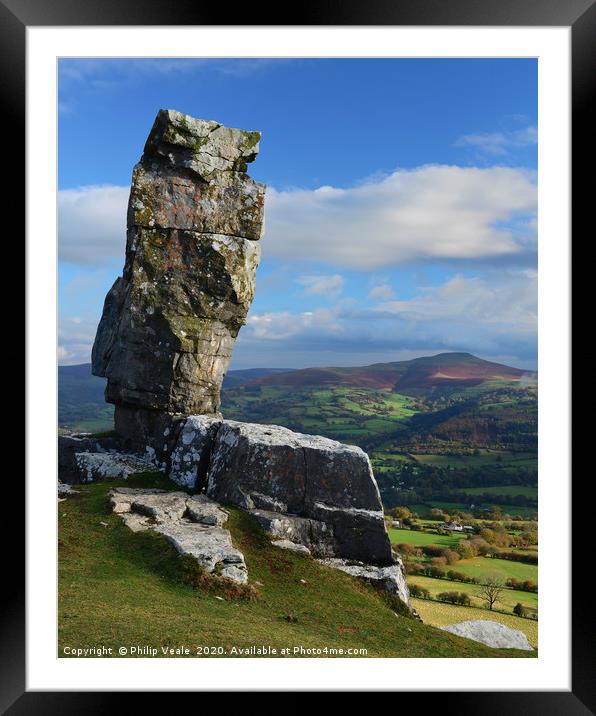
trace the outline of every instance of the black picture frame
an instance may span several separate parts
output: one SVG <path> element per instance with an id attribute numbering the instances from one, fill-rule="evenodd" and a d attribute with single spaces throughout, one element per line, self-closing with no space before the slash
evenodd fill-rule
<path id="1" fill-rule="evenodd" d="M 17 156 L 11 167 L 11 182 L 5 190 L 4 199 L 10 207 L 25 206 L 19 172 L 25 144 L 25 107 L 26 27 L 31 26 L 68 26 L 167 25 L 225 26 L 233 16 L 234 26 L 251 25 L 520 26 L 570 26 L 572 43 L 572 172 L 573 182 L 572 213 L 575 232 L 593 224 L 588 214 L 594 203 L 593 172 L 596 116 L 591 107 L 596 83 L 596 0 L 373 0 L 367 4 L 356 0 L 321 0 L 292 7 L 291 23 L 284 7 L 264 5 L 257 14 L 253 4 L 231 5 L 184 0 L 166 3 L 158 0 L 87 0 L 0 0 L 0 53 L 3 75 L 0 85 L 5 130 L 10 127 L 10 143 Z M 584 715 L 596 712 L 596 675 L 594 610 L 589 589 L 578 588 L 580 565 L 592 561 L 579 535 L 581 524 L 590 524 L 590 503 L 583 492 L 573 491 L 573 543 L 572 565 L 576 580 L 572 601 L 572 690 L 568 692 L 487 692 L 399 694 L 394 706 L 402 711 L 413 696 L 411 706 L 451 713 L 491 716 L 498 714 Z M 4 554 L 15 562 L 4 572 L 12 577 L 5 585 L 0 652 L 1 673 L 0 706 L 5 714 L 87 714 L 116 712 L 138 707 L 141 694 L 98 692 L 30 692 L 25 690 L 25 625 L 24 550 L 20 551 L 12 543 Z M 161 703 L 171 705 L 171 694 L 148 693 L 153 708 L 159 708 Z"/>

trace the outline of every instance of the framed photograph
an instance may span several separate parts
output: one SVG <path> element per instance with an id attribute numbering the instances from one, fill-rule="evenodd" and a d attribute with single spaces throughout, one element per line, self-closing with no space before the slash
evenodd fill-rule
<path id="1" fill-rule="evenodd" d="M 588 519 L 589 499 L 571 490 L 571 233 L 587 216 L 592 135 L 596 9 L 590 0 L 554 7 L 546 2 L 447 2 L 316 5 L 286 23 L 273 12 L 264 24 L 241 7 L 231 25 L 219 8 L 165 8 L 158 3 L 44 5 L 4 0 L 0 3 L 5 105 L 11 136 L 25 138 L 27 335 L 26 547 L 24 588 L 6 608 L 3 630 L 3 707 L 9 713 L 104 712 L 126 692 L 400 691 L 451 713 L 595 713 L 593 627 L 589 591 L 580 583 L 589 559 L 586 540 L 571 537 Z"/>

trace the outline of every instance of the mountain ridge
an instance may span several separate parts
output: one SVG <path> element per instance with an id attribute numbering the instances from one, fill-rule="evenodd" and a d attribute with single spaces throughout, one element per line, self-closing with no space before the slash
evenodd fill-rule
<path id="1" fill-rule="evenodd" d="M 285 373 L 277 373 L 257 378 L 246 383 L 247 386 L 295 385 L 300 386 L 312 385 L 365 387 L 388 390 L 409 395 L 417 395 L 420 391 L 433 390 L 443 387 L 471 386 L 490 381 L 507 382 L 536 381 L 538 372 L 513 367 L 479 358 L 470 353 L 448 352 L 406 360 L 374 364 L 356 367 L 335 367 L 298 369 Z"/>

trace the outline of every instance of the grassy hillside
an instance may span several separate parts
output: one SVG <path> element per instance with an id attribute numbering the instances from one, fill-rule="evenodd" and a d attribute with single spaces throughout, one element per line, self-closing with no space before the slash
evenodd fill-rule
<path id="1" fill-rule="evenodd" d="M 144 474 L 122 483 L 94 484 L 77 487 L 81 493 L 59 504 L 59 653 L 63 656 L 63 648 L 101 644 L 116 650 L 122 645 L 189 646 L 194 657 L 197 644 L 221 650 L 214 655 L 233 656 L 231 649 L 265 645 L 280 650 L 290 647 L 323 650 L 320 656 L 345 656 L 348 649 L 367 650 L 357 656 L 384 657 L 520 657 L 535 655 L 511 650 L 492 650 L 480 644 L 448 634 L 394 612 L 398 606 L 388 596 L 340 572 L 321 566 L 313 559 L 274 548 L 250 515 L 232 508 L 229 525 L 236 545 L 244 552 L 252 585 L 248 589 L 233 587 L 199 572 L 192 561 L 183 558 L 157 533 L 132 533 L 109 509 L 107 492 L 114 485 L 178 488 L 158 474 Z M 290 652 L 290 656 L 313 655 Z"/>

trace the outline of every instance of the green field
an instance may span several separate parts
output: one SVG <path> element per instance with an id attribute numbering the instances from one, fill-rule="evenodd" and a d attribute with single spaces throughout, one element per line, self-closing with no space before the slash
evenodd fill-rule
<path id="1" fill-rule="evenodd" d="M 387 391 L 353 387 L 318 388 L 313 386 L 274 386 L 265 385 L 224 390 L 222 410 L 228 418 L 283 425 L 295 430 L 320 434 L 343 441 L 364 440 L 375 434 L 396 430 L 396 424 L 415 414 L 412 398 Z"/>
<path id="2" fill-rule="evenodd" d="M 499 463 L 508 464 L 524 464 L 528 465 L 536 463 L 536 457 L 528 453 L 517 453 L 511 451 L 480 449 L 478 455 L 452 455 L 430 454 L 414 454 L 413 457 L 416 461 L 422 464 L 429 464 L 441 466 L 464 467 L 480 467 L 484 465 Z"/>
<path id="3" fill-rule="evenodd" d="M 494 497 L 505 496 L 524 496 L 533 499 L 537 499 L 538 491 L 537 487 L 514 485 L 509 486 L 496 486 L 490 487 L 462 488 L 461 491 L 469 495 L 488 494 L 496 496 Z"/>
<path id="4" fill-rule="evenodd" d="M 422 546 L 430 544 L 446 547 L 452 547 L 465 537 L 460 533 L 441 535 L 431 532 L 389 528 L 388 532 L 392 544 L 406 543 L 415 546 Z"/>
<path id="5" fill-rule="evenodd" d="M 366 649 L 368 657 L 497 657 L 528 656 L 524 653 L 490 649 L 480 644 L 445 633 L 394 612 L 398 605 L 387 595 L 339 571 L 327 568 L 309 557 L 274 548 L 253 518 L 244 511 L 230 507 L 229 525 L 235 543 L 245 555 L 252 587 L 243 589 L 202 573 L 191 560 L 181 558 L 163 537 L 154 532 L 132 533 L 109 508 L 107 492 L 114 485 L 180 488 L 156 473 L 133 477 L 129 481 L 78 486 L 80 493 L 59 504 L 59 648 L 98 645 L 116 648 L 124 643 L 156 646 L 208 645 L 226 650 L 264 644 L 279 649 L 297 646 L 320 649 Z"/>
<path id="6" fill-rule="evenodd" d="M 482 608 L 484 603 L 479 595 L 480 585 L 470 584 L 442 579 L 438 579 L 414 574 L 408 576 L 408 584 L 414 584 L 427 589 L 435 598 L 438 593 L 453 591 L 464 592 L 470 596 L 473 605 Z M 533 611 L 537 611 L 538 601 L 538 594 L 516 590 L 504 589 L 500 600 L 495 606 L 495 610 L 511 612 L 516 603 L 520 603 Z M 484 609 L 485 617 L 488 618 L 490 614 L 489 610 Z M 455 564 L 452 569 L 460 571 Z"/>
<path id="7" fill-rule="evenodd" d="M 538 583 L 538 566 L 515 561 L 483 557 L 476 557 L 468 560 L 461 560 L 455 565 L 452 568 L 467 575 L 468 576 L 483 579 L 490 577 L 496 577 L 505 580 L 510 577 L 524 581 L 528 580 Z"/>
<path id="8" fill-rule="evenodd" d="M 439 627 L 469 620 L 483 620 L 487 619 L 501 623 L 509 627 L 523 632 L 532 646 L 537 649 L 538 643 L 538 621 L 530 619 L 521 618 L 514 615 L 504 614 L 497 612 L 488 612 L 484 609 L 473 607 L 465 607 L 412 598 L 412 604 L 426 624 Z"/>

